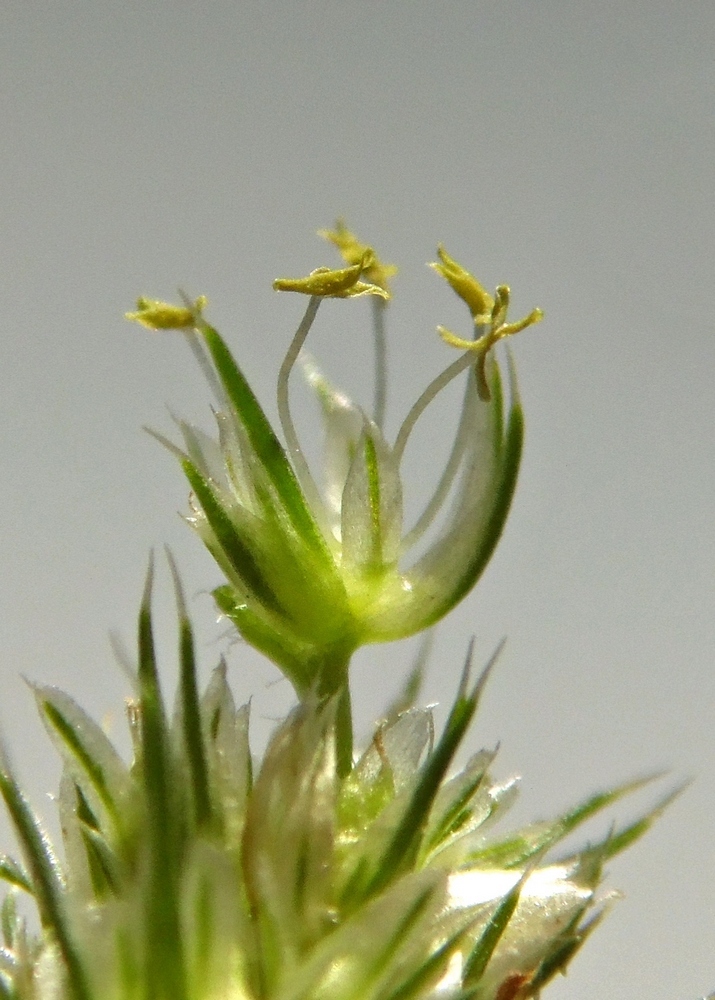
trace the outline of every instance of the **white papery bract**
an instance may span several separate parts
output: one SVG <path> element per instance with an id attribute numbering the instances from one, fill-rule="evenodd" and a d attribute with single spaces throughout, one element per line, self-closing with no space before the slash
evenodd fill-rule
<path id="1" fill-rule="evenodd" d="M 427 627 L 445 615 L 473 586 L 490 557 L 504 523 L 516 480 L 522 440 L 522 420 L 513 371 L 511 375 L 511 400 L 506 427 L 501 377 L 496 361 L 490 367 L 491 401 L 480 401 L 471 365 L 467 370 L 464 400 L 455 439 L 447 451 L 450 463 L 422 517 L 408 532 L 404 528 L 401 465 L 406 435 L 399 435 L 395 446 L 389 445 L 378 426 L 342 393 L 330 386 L 313 363 L 306 364 L 307 375 L 321 402 L 325 426 L 324 490 L 321 499 L 321 519 L 338 546 L 337 555 L 351 608 L 365 642 L 379 642 L 407 636 Z M 450 508 L 439 533 L 419 556 L 413 554 L 427 529 L 447 505 L 448 487 L 454 485 Z"/>

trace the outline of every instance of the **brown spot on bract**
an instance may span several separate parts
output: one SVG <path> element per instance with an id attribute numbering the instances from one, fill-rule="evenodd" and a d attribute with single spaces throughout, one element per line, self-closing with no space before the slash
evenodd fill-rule
<path id="1" fill-rule="evenodd" d="M 497 991 L 495 1000 L 516 1000 L 522 993 L 522 989 L 530 982 L 530 976 L 521 974 L 513 974 L 506 979 L 501 985 Z"/>

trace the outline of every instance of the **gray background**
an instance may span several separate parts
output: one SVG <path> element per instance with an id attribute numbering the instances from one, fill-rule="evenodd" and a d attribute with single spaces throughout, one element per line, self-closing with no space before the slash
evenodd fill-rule
<path id="1" fill-rule="evenodd" d="M 713 744 L 713 406 L 713 108 L 715 12 L 711 0 L 631 2 L 322 2 L 5 2 L 0 15 L 0 102 L 2 129 L 2 353 L 0 361 L 3 504 L 0 526 L 3 730 L 38 808 L 50 817 L 57 769 L 20 675 L 66 687 L 120 735 L 126 682 L 113 663 L 106 632 L 117 627 L 130 642 L 148 549 L 169 541 L 180 561 L 200 631 L 206 671 L 227 647 L 238 697 L 254 696 L 257 746 L 292 696 L 271 668 L 225 638 L 205 593 L 219 575 L 174 512 L 185 507 L 186 488 L 174 463 L 138 426 L 171 427 L 165 404 L 210 426 L 209 395 L 179 337 L 145 333 L 121 319 L 138 293 L 172 298 L 178 285 L 210 295 L 210 317 L 226 335 L 272 414 L 275 373 L 304 303 L 271 292 L 270 280 L 337 260 L 312 234 L 340 214 L 401 268 L 390 318 L 391 430 L 428 379 L 454 357 L 433 332 L 439 321 L 466 332 L 465 316 L 447 288 L 424 267 L 439 239 L 489 286 L 510 282 L 517 316 L 540 304 L 548 319 L 514 343 L 529 430 L 520 487 L 507 532 L 480 586 L 439 631 L 425 699 L 448 703 L 470 633 L 483 659 L 504 633 L 509 643 L 484 704 L 471 744 L 502 742 L 499 774 L 524 773 L 523 818 L 547 815 L 602 787 L 661 766 L 696 780 L 645 841 L 611 866 L 610 881 L 627 895 L 550 996 L 589 998 L 693 998 L 715 986 L 712 805 L 715 783 Z M 333 377 L 366 403 L 370 396 L 369 309 L 361 301 L 326 305 L 310 345 Z M 357 714 L 362 732 L 400 682 L 415 648 L 410 643 L 361 653 L 355 667 Z M 427 419 L 407 464 L 412 512 L 438 467 L 424 456 L 447 448 L 457 402 L 452 396 Z M 174 686 L 169 587 L 162 570 L 158 601 L 167 690 Z M 299 401 L 298 418 L 310 435 L 314 412 Z"/>

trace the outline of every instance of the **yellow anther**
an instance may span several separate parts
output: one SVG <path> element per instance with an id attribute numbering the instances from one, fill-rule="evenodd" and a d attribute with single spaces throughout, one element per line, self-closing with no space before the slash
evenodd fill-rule
<path id="1" fill-rule="evenodd" d="M 520 320 L 513 323 L 504 323 L 497 329 L 498 339 L 513 335 L 543 320 L 544 314 L 540 308 L 535 308 L 525 317 Z"/>
<path id="2" fill-rule="evenodd" d="M 317 234 L 335 245 L 347 263 L 352 265 L 361 262 L 366 251 L 369 247 L 358 240 L 355 234 L 348 230 L 343 220 L 338 218 L 335 225 L 335 230 L 321 229 Z"/>
<path id="3" fill-rule="evenodd" d="M 496 301 L 481 285 L 474 276 L 460 265 L 446 253 L 441 243 L 438 247 L 438 253 L 441 263 L 433 262 L 429 266 L 443 276 L 457 294 L 467 305 L 472 315 L 475 324 L 483 325 L 491 323 Z"/>
<path id="4" fill-rule="evenodd" d="M 536 308 L 524 318 L 514 323 L 496 323 L 483 335 L 473 340 L 468 340 L 458 336 L 441 326 L 437 328 L 440 335 L 445 342 L 459 349 L 472 351 L 480 354 L 485 353 L 500 340 L 520 332 L 524 329 L 541 321 L 544 315 L 541 309 Z"/>
<path id="5" fill-rule="evenodd" d="M 326 239 L 337 247 L 343 258 L 347 263 L 353 265 L 361 262 L 368 251 L 373 255 L 370 263 L 363 266 L 363 272 L 368 281 L 382 288 L 389 295 L 388 279 L 395 275 L 398 269 L 393 265 L 383 264 L 373 249 L 366 244 L 361 243 L 353 232 L 348 229 L 342 219 L 337 219 L 334 230 L 323 229 L 318 231 L 318 235 Z"/>
<path id="6" fill-rule="evenodd" d="M 475 371 L 479 396 L 483 401 L 489 401 L 491 396 L 486 375 L 486 358 L 489 351 L 497 342 L 538 322 L 543 318 L 543 311 L 537 308 L 522 319 L 513 323 L 506 322 L 510 299 L 510 288 L 506 285 L 497 286 L 494 297 L 488 294 L 472 275 L 446 254 L 441 245 L 438 249 L 441 264 L 434 263 L 430 265 L 442 275 L 469 307 L 476 327 L 488 327 L 485 332 L 471 340 L 459 337 L 440 325 L 437 329 L 444 342 L 461 350 L 470 351 L 476 353 Z"/>
<path id="7" fill-rule="evenodd" d="M 125 318 L 131 321 L 135 321 L 152 330 L 169 329 L 183 329 L 195 327 L 208 300 L 203 296 L 199 296 L 191 307 L 187 306 L 176 306 L 162 301 L 140 297 L 137 301 L 137 311 L 125 313 Z"/>
<path id="8" fill-rule="evenodd" d="M 336 270 L 324 267 L 312 271 L 307 277 L 295 279 L 276 279 L 273 283 L 273 289 L 280 291 L 291 291 L 321 297 L 354 297 L 373 293 L 387 299 L 388 293 L 380 286 L 360 281 L 361 273 L 371 266 L 374 259 L 374 252 L 367 247 L 360 260 L 347 268 Z"/>
<path id="9" fill-rule="evenodd" d="M 492 311 L 491 326 L 501 326 L 505 321 L 509 306 L 510 300 L 510 288 L 506 285 L 500 285 L 496 287 L 494 306 Z"/>
<path id="10" fill-rule="evenodd" d="M 444 342 L 458 349 L 479 352 L 486 350 L 485 343 L 489 335 L 485 335 L 475 340 L 470 340 L 460 337 L 441 325 L 437 327 L 438 333 Z"/>

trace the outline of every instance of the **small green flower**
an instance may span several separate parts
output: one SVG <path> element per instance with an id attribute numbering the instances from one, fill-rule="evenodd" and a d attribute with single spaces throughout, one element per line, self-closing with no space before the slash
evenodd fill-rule
<path id="1" fill-rule="evenodd" d="M 314 363 L 305 361 L 305 373 L 321 404 L 326 432 L 324 482 L 319 486 L 313 478 L 294 427 L 289 404 L 289 378 L 323 298 L 368 294 L 387 297 L 386 278 L 395 270 L 380 263 L 376 253 L 343 227 L 326 235 L 337 244 L 350 266 L 340 270 L 320 269 L 303 279 L 278 279 L 273 287 L 310 295 L 307 310 L 280 369 L 277 396 L 285 446 L 281 444 L 224 341 L 202 316 L 203 298 L 176 311 L 186 329 L 185 312 L 193 314 L 191 342 L 211 380 L 218 399 L 218 441 L 181 421 L 183 450 L 162 439 L 178 456 L 192 488 L 190 521 L 225 573 L 228 583 L 215 591 L 216 603 L 246 639 L 280 665 L 302 698 L 315 691 L 322 697 L 346 687 L 348 659 L 359 645 L 400 639 L 432 626 L 469 592 L 487 564 L 503 528 L 515 486 L 522 444 L 523 420 L 513 370 L 510 374 L 510 403 L 505 402 L 499 368 L 489 350 L 497 340 L 536 319 L 506 327 L 503 289 L 497 303 L 441 249 L 438 268 L 473 310 L 489 307 L 492 318 L 488 333 L 478 341 L 458 341 L 465 352 L 429 384 L 413 406 L 391 444 L 376 421 L 327 382 Z M 463 371 L 467 376 L 460 422 L 442 476 L 417 523 L 406 529 L 403 520 L 402 458 L 412 430 L 435 396 Z M 439 518 L 443 522 L 427 547 L 415 548 Z M 451 511 L 442 516 L 447 497 L 453 496 Z M 148 325 L 146 313 L 133 316 Z M 166 306 L 158 311 L 163 327 Z"/>

